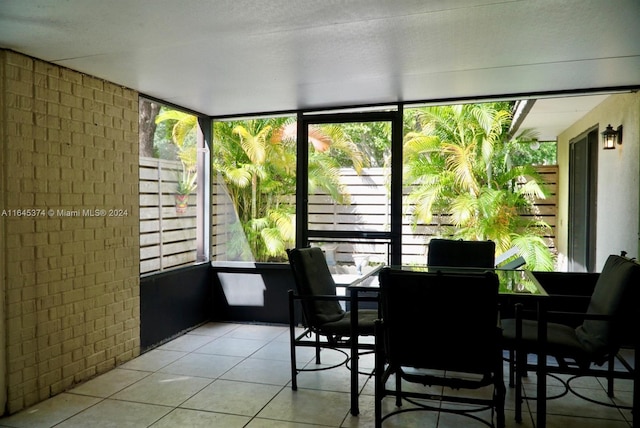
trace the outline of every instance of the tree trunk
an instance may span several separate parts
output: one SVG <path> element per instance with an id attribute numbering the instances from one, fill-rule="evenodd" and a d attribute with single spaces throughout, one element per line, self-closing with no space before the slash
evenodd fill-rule
<path id="1" fill-rule="evenodd" d="M 161 106 L 158 104 L 142 98 L 139 99 L 139 143 L 140 157 L 154 157 L 154 145 L 153 145 L 156 126 L 155 119 L 159 112 Z"/>

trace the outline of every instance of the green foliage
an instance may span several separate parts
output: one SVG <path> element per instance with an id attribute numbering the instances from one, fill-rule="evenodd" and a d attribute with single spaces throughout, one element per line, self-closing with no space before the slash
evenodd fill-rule
<path id="1" fill-rule="evenodd" d="M 555 141 L 543 142 L 534 141 L 532 144 L 523 144 L 515 150 L 511 157 L 514 165 L 553 165 L 557 164 L 557 145 Z"/>
<path id="2" fill-rule="evenodd" d="M 541 236 L 547 225 L 542 222 L 525 223 L 520 214 L 530 212 L 533 199 L 544 197 L 545 191 L 532 165 L 537 158 L 548 164 L 555 154 L 555 148 L 548 145 L 536 151 L 529 148 L 535 136 L 527 130 L 512 138 L 507 137 L 511 117 L 509 103 L 491 103 L 432 107 L 406 110 L 405 114 L 404 183 L 412 187 L 408 200 L 414 207 L 411 213 L 415 224 L 452 221 L 453 229 L 441 228 L 442 234 L 468 239 L 493 239 L 501 252 L 517 245 L 531 268 L 550 269 L 553 265 L 553 259 Z M 229 259 L 265 261 L 286 261 L 285 248 L 293 245 L 295 237 L 295 206 L 292 199 L 295 192 L 297 122 L 293 118 L 276 118 L 215 122 L 211 161 L 213 173 L 224 181 L 240 222 L 228 226 L 228 234 L 239 237 L 230 241 L 227 247 Z M 325 191 L 338 203 L 349 203 L 349 197 L 340 181 L 339 168 L 352 167 L 357 171 L 369 166 L 387 166 L 390 155 L 390 125 L 384 122 L 311 125 L 309 131 L 309 192 Z M 157 119 L 161 151 L 171 147 L 184 166 L 180 182 L 183 190 L 195 185 L 197 117 L 164 108 Z"/>
<path id="3" fill-rule="evenodd" d="M 293 118 L 272 118 L 241 121 L 215 122 L 212 167 L 213 171 L 223 178 L 235 207 L 241 226 L 242 234 L 238 233 L 234 241 L 239 241 L 246 237 L 248 246 L 256 261 L 286 261 L 286 248 L 295 244 L 295 206 L 292 199 L 295 194 L 296 141 L 297 125 Z M 340 128 L 332 125 L 309 127 L 309 193 L 323 190 L 340 203 L 348 203 L 348 196 L 339 181 L 339 169 L 342 165 L 338 157 L 357 170 L 361 169 L 365 161 L 364 156 Z M 245 246 L 236 243 L 228 256 L 247 260 L 248 253 Z"/>
<path id="4" fill-rule="evenodd" d="M 409 123 L 408 128 L 415 130 L 407 133 L 404 144 L 405 162 L 405 184 L 413 187 L 408 199 L 416 205 L 413 213 L 414 223 L 431 223 L 435 216 L 447 216 L 453 225 L 453 230 L 442 229 L 442 235 L 452 235 L 459 238 L 474 240 L 492 239 L 501 253 L 516 245 L 519 249 L 531 269 L 547 270 L 553 268 L 553 257 L 541 237 L 544 230 L 549 226 L 540 221 L 530 224 L 525 222 L 520 214 L 532 212 L 534 198 L 544 198 L 546 193 L 539 176 L 530 164 L 514 166 L 512 157 L 515 151 L 531 143 L 529 130 L 510 140 L 507 133 L 511 118 L 509 107 L 506 103 L 489 103 L 430 107 L 419 109 L 408 115 Z"/>
<path id="5" fill-rule="evenodd" d="M 170 141 L 174 147 L 173 152 L 182 165 L 182 170 L 178 175 L 178 180 L 176 192 L 183 195 L 187 195 L 196 190 L 197 184 L 197 117 L 180 111 L 168 109 L 163 107 L 155 120 L 158 125 L 156 134 L 165 135 L 158 141 L 166 143 L 166 139 L 170 131 Z M 154 146 L 159 147 L 163 146 L 154 141 Z M 164 150 L 166 154 L 167 149 L 165 146 Z"/>
<path id="6" fill-rule="evenodd" d="M 365 155 L 365 165 L 373 167 L 381 167 L 388 166 L 387 161 L 390 157 L 391 147 L 391 122 L 354 122 L 341 124 L 342 131 L 355 145 L 358 151 Z M 338 161 L 341 165 L 349 165 L 349 161 L 339 154 L 337 155 Z"/>
<path id="7" fill-rule="evenodd" d="M 182 172 L 178 174 L 177 193 L 181 195 L 188 195 L 192 193 L 196 190 L 197 186 L 197 175 L 195 171 L 191 171 L 183 168 Z"/>

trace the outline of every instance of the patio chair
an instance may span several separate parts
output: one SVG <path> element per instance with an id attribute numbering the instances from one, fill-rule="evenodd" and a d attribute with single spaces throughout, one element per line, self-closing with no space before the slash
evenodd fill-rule
<path id="1" fill-rule="evenodd" d="M 376 322 L 375 405 L 375 427 L 381 427 L 382 421 L 399 413 L 422 410 L 430 410 L 465 415 L 493 427 L 494 411 L 498 428 L 504 426 L 504 408 L 505 392 L 500 329 L 498 325 L 498 278 L 494 272 L 423 272 L 384 268 L 380 273 L 382 319 Z M 387 396 L 395 396 L 396 409 L 382 416 L 382 401 Z M 440 393 L 408 387 L 405 383 L 444 387 Z M 481 419 L 475 412 L 491 409 L 491 421 Z M 455 405 L 447 407 L 444 403 L 467 403 L 472 407 Z M 468 391 L 451 393 L 446 387 Z M 485 396 L 475 390 L 486 387 Z M 395 383 L 395 388 L 388 388 L 387 383 Z M 436 400 L 439 404 L 430 403 L 424 400 Z M 390 382 L 391 375 L 395 375 L 395 382 Z M 403 407 L 405 400 L 410 406 Z"/>
<path id="2" fill-rule="evenodd" d="M 557 364 L 545 364 L 545 374 L 566 374 L 571 376 L 564 382 L 565 390 L 560 394 L 547 399 L 558 398 L 570 392 L 588 400 L 571 388 L 571 382 L 578 377 L 589 376 L 602 377 L 608 380 L 608 396 L 613 397 L 613 379 L 633 379 L 633 397 L 631 406 L 616 406 L 631 409 L 636 418 L 639 407 L 638 372 L 633 368 L 638 366 L 638 347 L 640 333 L 637 328 L 640 317 L 638 313 L 640 293 L 640 265 L 634 261 L 621 256 L 611 255 L 607 260 L 593 287 L 592 274 L 539 273 L 538 277 L 543 287 L 548 287 L 548 293 L 557 292 L 562 294 L 550 295 L 543 311 L 542 326 L 537 320 L 526 319 L 530 311 L 518 306 L 515 317 L 502 320 L 505 349 L 515 350 L 515 358 L 510 358 L 510 377 L 515 376 L 516 400 L 516 420 L 521 421 L 522 379 L 528 371 L 537 369 L 537 363 L 527 362 L 527 354 L 544 355 L 555 359 Z M 619 352 L 622 347 L 634 349 L 634 365 L 630 364 Z M 582 287 L 571 279 L 583 280 L 585 288 L 594 290 L 587 300 L 576 290 Z M 538 339 L 540 325 L 547 338 Z M 613 406 L 612 402 L 600 402 L 604 405 Z M 621 365 L 614 364 L 616 358 Z"/>
<path id="3" fill-rule="evenodd" d="M 339 301 L 347 301 L 348 297 L 337 296 L 335 283 L 329 270 L 324 254 L 319 247 L 299 248 L 287 250 L 288 256 L 297 291 L 289 290 L 289 306 L 291 361 L 292 389 L 297 391 L 297 376 L 298 372 L 325 370 L 346 364 L 354 357 L 342 349 L 350 349 L 351 325 L 351 312 L 342 309 Z M 315 347 L 315 365 L 321 365 L 321 350 L 326 347 L 340 352 L 346 357 L 340 362 L 326 367 L 304 368 L 297 367 L 296 347 Z M 374 336 L 374 323 L 378 316 L 378 309 L 357 309 L 358 323 L 357 334 L 361 336 Z M 304 332 L 296 334 L 296 300 L 301 303 Z M 359 343 L 358 347 L 372 353 L 374 349 L 373 343 Z"/>
<path id="4" fill-rule="evenodd" d="M 441 239 L 431 239 L 428 250 L 427 261 L 427 266 L 448 267 L 487 268 L 495 268 L 495 243 L 492 241 L 472 241 Z"/>

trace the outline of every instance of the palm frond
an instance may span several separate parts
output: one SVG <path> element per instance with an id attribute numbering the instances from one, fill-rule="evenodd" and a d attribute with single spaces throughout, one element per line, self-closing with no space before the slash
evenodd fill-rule
<path id="1" fill-rule="evenodd" d="M 254 136 L 248 129 L 241 125 L 237 125 L 232 131 L 239 136 L 241 146 L 251 161 L 257 164 L 263 164 L 266 160 L 266 146 L 267 138 L 271 130 L 271 126 L 268 125 L 259 130 Z"/>
<path id="2" fill-rule="evenodd" d="M 266 251 L 269 256 L 277 256 L 285 252 L 285 243 L 282 238 L 279 228 L 265 228 L 260 231 L 260 235 L 264 244 Z"/>
<path id="3" fill-rule="evenodd" d="M 473 158 L 472 154 L 475 147 L 471 146 L 464 147 L 453 144 L 442 144 L 443 151 L 446 155 L 446 165 L 449 170 L 454 172 L 456 184 L 462 189 L 477 195 L 479 190 L 474 171 Z"/>
<path id="4" fill-rule="evenodd" d="M 239 187 L 242 188 L 250 186 L 251 182 L 251 173 L 247 169 L 243 167 L 237 168 L 228 168 L 224 170 L 224 175 L 230 182 Z"/>

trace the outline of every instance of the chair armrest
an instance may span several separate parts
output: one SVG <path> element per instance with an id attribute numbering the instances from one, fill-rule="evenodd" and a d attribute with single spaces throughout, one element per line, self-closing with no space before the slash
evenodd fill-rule
<path id="1" fill-rule="evenodd" d="M 350 301 L 350 296 L 326 295 L 300 295 L 295 292 L 290 290 L 291 291 L 291 295 L 294 300 L 319 301 Z"/>
<path id="2" fill-rule="evenodd" d="M 579 326 L 583 320 L 597 320 L 606 321 L 614 319 L 610 315 L 596 314 L 590 314 L 582 312 L 558 311 L 547 311 L 547 321 L 554 322 L 560 322 L 564 324 L 568 323 L 563 321 L 572 319 L 577 321 Z"/>
<path id="3" fill-rule="evenodd" d="M 550 295 L 544 298 L 543 303 L 546 311 L 580 313 L 584 314 L 587 310 L 590 300 L 590 296 L 570 295 Z M 537 312 L 537 301 L 525 302 L 517 300 L 514 302 L 507 300 L 501 308 L 501 318 L 515 318 L 515 305 L 519 305 L 528 317 L 534 317 Z"/>
<path id="4" fill-rule="evenodd" d="M 348 296 L 326 295 L 299 295 L 293 292 L 291 297 L 295 300 L 320 301 L 350 301 L 352 297 Z M 373 302 L 377 302 L 380 300 L 376 297 L 372 296 L 359 296 L 358 299 L 359 302 L 367 302 L 365 301 Z"/>
<path id="5" fill-rule="evenodd" d="M 588 314 L 584 312 L 563 311 L 555 310 L 548 311 L 545 311 L 545 319 L 547 323 L 550 322 L 559 323 L 567 325 L 572 325 L 577 327 L 579 325 L 585 320 L 597 320 L 608 321 L 614 319 L 610 316 L 601 314 Z M 537 311 L 526 309 L 520 309 L 520 319 L 524 320 L 526 319 L 531 320 L 535 320 L 537 316 Z M 516 316 L 516 321 L 518 320 L 518 316 Z"/>

